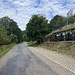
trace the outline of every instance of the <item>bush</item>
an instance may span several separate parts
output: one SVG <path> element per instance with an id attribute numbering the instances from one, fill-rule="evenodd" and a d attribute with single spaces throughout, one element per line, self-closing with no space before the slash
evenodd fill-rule
<path id="1" fill-rule="evenodd" d="M 10 38 L 12 43 L 18 43 L 18 40 L 16 35 L 12 34 L 11 33 Z"/>

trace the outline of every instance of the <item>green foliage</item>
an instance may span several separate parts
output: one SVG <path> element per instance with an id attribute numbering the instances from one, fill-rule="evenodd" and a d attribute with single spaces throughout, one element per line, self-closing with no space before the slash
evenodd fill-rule
<path id="1" fill-rule="evenodd" d="M 7 34 L 8 36 L 12 34 L 15 29 L 19 27 L 18 26 L 16 22 L 8 17 L 4 17 L 0 19 L 0 25 L 5 27 L 6 31 L 7 29 Z"/>
<path id="2" fill-rule="evenodd" d="M 0 26 L 0 45 L 9 44 L 11 41 L 9 37 L 7 36 L 7 32 L 3 26 Z"/>
<path id="3" fill-rule="evenodd" d="M 4 27 L 2 26 L 0 26 L 0 37 L 3 37 L 5 35 L 6 37 L 6 33 L 7 33 Z"/>
<path id="4" fill-rule="evenodd" d="M 59 53 L 70 55 L 74 57 L 75 57 L 75 43 L 73 42 L 63 43 L 57 42 L 55 43 L 46 43 L 39 45 L 39 46 L 50 50 L 55 51 Z"/>
<path id="5" fill-rule="evenodd" d="M 35 41 L 29 41 L 31 42 L 27 42 L 28 46 L 38 46 L 38 43 Z"/>
<path id="6" fill-rule="evenodd" d="M 75 21 L 75 15 L 74 15 L 72 10 L 70 10 L 69 12 L 68 10 L 67 17 L 65 17 L 57 15 L 52 18 L 54 19 L 51 19 L 50 23 L 48 25 L 48 29 L 50 34 L 51 32 L 56 30 L 68 24 L 73 24 Z"/>
<path id="7" fill-rule="evenodd" d="M 22 30 L 23 37 L 23 41 L 27 41 L 27 39 L 26 30 L 24 30 L 23 32 Z"/>
<path id="8" fill-rule="evenodd" d="M 12 34 L 10 36 L 12 44 L 13 43 L 18 43 L 18 40 L 16 35 Z"/>
<path id="9" fill-rule="evenodd" d="M 5 45 L 0 46 L 0 58 L 8 52 L 12 47 L 16 45 L 15 43 L 11 43 L 13 44 Z"/>
<path id="10" fill-rule="evenodd" d="M 14 42 L 17 43 L 17 42 L 22 42 L 23 38 L 22 38 L 22 31 L 18 27 L 17 23 L 13 20 L 8 17 L 7 16 L 0 19 L 0 26 L 4 27 L 6 31 L 3 31 L 4 33 L 7 33 L 3 35 L 6 35 L 6 37 L 4 36 L 5 38 L 2 38 L 2 39 L 4 42 L 3 42 L 3 45 L 5 43 L 6 44 L 6 42 L 5 41 L 7 41 L 7 44 L 9 44 L 10 42 Z M 12 34 L 14 34 L 12 35 Z M 13 36 L 11 37 L 11 36 Z M 8 41 L 8 40 L 10 40 Z M 9 41 L 11 41 L 9 42 Z M 2 32 L 1 33 L 2 33 Z M 2 42 L 2 41 L 1 42 Z"/>
<path id="11" fill-rule="evenodd" d="M 75 15 L 73 14 L 73 11 L 71 10 L 67 13 L 67 17 L 61 16 L 60 15 L 56 15 L 53 17 L 53 19 L 51 19 L 50 23 L 48 23 L 48 21 L 46 20 L 46 18 L 41 15 L 34 15 L 31 18 L 28 24 L 27 24 L 26 31 L 22 33 L 25 33 L 25 34 L 23 34 L 23 37 L 25 40 L 27 40 L 27 41 L 37 41 L 39 43 L 43 42 L 45 36 L 50 33 L 52 34 L 54 32 L 55 32 L 56 29 L 58 31 L 59 28 L 61 30 L 61 28 L 64 28 L 64 26 L 67 26 L 67 24 L 70 24 L 70 25 L 73 24 L 75 22 Z M 48 37 L 51 36 L 50 35 Z M 72 23 L 70 24 L 70 23 Z M 52 32 L 52 31 L 54 31 Z M 52 33 L 51 33 L 52 32 Z"/>
<path id="12" fill-rule="evenodd" d="M 69 17 L 67 19 L 68 24 L 73 24 L 75 22 L 75 18 L 74 20 L 73 16 Z"/>
<path id="13" fill-rule="evenodd" d="M 73 24 L 75 21 L 75 15 L 73 14 L 73 10 L 69 10 L 71 11 L 68 11 L 67 16 L 67 20 L 68 24 Z"/>
<path id="14" fill-rule="evenodd" d="M 64 17 L 57 15 L 55 16 L 54 17 L 51 21 L 50 20 L 49 27 L 50 32 L 55 30 L 59 28 L 64 26 L 66 24 L 64 24 L 66 20 L 65 21 L 65 17 Z"/>
<path id="15" fill-rule="evenodd" d="M 44 17 L 41 15 L 33 15 L 30 20 L 28 24 L 27 25 L 26 31 L 27 39 L 27 40 L 32 41 L 37 41 L 39 43 L 43 42 L 44 38 L 44 37 L 47 33 L 47 22 L 48 22 L 45 17 Z"/>
<path id="16" fill-rule="evenodd" d="M 16 28 L 18 29 L 14 30 L 13 34 L 15 34 L 17 36 L 18 42 L 19 43 L 23 41 L 23 36 L 22 32 L 20 28 Z"/>
<path id="17" fill-rule="evenodd" d="M 9 35 L 13 34 L 14 30 L 16 30 L 18 27 L 17 23 L 14 21 L 12 19 L 9 25 L 9 28 L 7 30 L 8 33 L 6 34 Z"/>
<path id="18" fill-rule="evenodd" d="M 25 33 L 23 36 L 23 41 L 27 41 L 27 37 Z"/>

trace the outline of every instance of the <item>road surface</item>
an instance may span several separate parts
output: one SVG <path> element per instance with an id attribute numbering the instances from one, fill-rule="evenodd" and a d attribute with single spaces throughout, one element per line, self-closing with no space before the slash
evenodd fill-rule
<path id="1" fill-rule="evenodd" d="M 23 44 L 20 44 L 11 49 L 9 52 L 0 59 L 0 75 L 72 75 L 70 74 L 71 73 L 67 74 L 62 73 L 64 74 L 60 74 L 60 71 L 58 74 L 57 71 L 53 70 L 53 68 L 52 68 L 43 61 L 42 60 L 42 59 L 37 56 L 37 55 L 32 52 L 34 51 L 29 50 L 29 49 L 26 43 L 21 43 Z M 47 58 L 43 58 L 43 60 L 45 59 Z M 50 63 L 50 60 L 46 60 L 49 61 Z"/>

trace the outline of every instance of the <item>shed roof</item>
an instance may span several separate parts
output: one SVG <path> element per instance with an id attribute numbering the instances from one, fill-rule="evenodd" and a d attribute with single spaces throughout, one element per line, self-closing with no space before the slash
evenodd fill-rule
<path id="1" fill-rule="evenodd" d="M 44 37 L 46 38 L 53 34 L 65 31 L 70 30 L 75 28 L 75 24 L 69 24 L 71 25 L 67 25 L 54 31 L 51 33 L 50 33 Z"/>

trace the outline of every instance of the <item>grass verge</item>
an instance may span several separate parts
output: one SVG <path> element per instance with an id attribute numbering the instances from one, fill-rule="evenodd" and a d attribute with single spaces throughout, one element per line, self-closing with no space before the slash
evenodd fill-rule
<path id="1" fill-rule="evenodd" d="M 70 55 L 70 56 L 75 57 L 75 43 L 47 43 L 49 44 L 45 43 L 47 44 L 42 44 L 38 46 L 41 47 L 54 51 L 58 52 L 58 53 Z"/>
<path id="2" fill-rule="evenodd" d="M 28 46 L 38 46 L 37 42 L 35 41 L 30 41 L 32 42 L 27 42 Z"/>
<path id="3" fill-rule="evenodd" d="M 12 47 L 16 45 L 15 43 L 11 43 L 13 44 L 5 45 L 0 46 L 0 58 L 6 54 Z"/>

